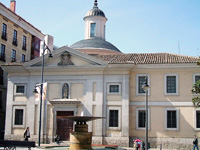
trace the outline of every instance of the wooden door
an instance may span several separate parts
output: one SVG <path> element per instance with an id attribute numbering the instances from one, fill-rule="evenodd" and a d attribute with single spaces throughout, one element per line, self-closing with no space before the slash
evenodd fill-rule
<path id="1" fill-rule="evenodd" d="M 57 118 L 57 134 L 60 138 L 60 140 L 65 141 L 69 141 L 70 137 L 70 132 L 74 131 L 73 130 L 73 121 L 66 119 Z M 73 116 L 74 114 L 74 112 L 72 111 L 57 111 L 57 116 Z"/>

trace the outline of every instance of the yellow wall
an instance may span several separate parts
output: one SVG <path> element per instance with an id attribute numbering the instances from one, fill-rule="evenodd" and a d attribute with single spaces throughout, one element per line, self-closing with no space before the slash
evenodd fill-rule
<path id="1" fill-rule="evenodd" d="M 11 59 L 12 49 L 16 50 L 16 61 L 19 62 L 21 61 L 22 54 L 24 54 L 26 58 L 26 60 L 30 60 L 30 56 L 31 46 L 32 35 L 27 32 L 26 34 L 22 28 L 18 26 L 19 27 L 14 26 L 14 23 L 9 20 L 8 21 L 4 20 L 2 15 L 0 15 L 0 35 L 2 35 L 2 29 L 3 23 L 7 25 L 7 41 L 0 39 L 0 44 L 4 44 L 6 46 L 5 50 L 6 58 L 6 62 L 11 62 Z M 16 30 L 17 32 L 17 37 L 18 45 L 16 46 L 12 44 L 13 40 L 13 31 Z M 26 45 L 27 50 L 26 51 L 22 49 L 23 34 L 24 35 L 27 37 L 27 42 L 26 40 L 27 45 Z"/>
<path id="2" fill-rule="evenodd" d="M 198 72 L 193 71 L 185 69 L 186 70 L 178 70 L 170 71 L 166 70 L 160 71 L 152 71 L 144 72 L 146 71 L 130 72 L 130 102 L 145 102 L 145 95 L 136 96 L 136 74 L 150 74 L 150 94 L 148 97 L 149 102 L 191 102 L 193 95 L 191 91 L 193 83 L 193 74 Z M 193 135 L 198 133 L 190 132 L 194 130 L 194 107 L 192 106 L 182 107 L 184 106 L 166 106 L 162 105 L 158 106 L 153 106 L 149 106 L 150 110 L 150 126 L 149 137 L 183 137 L 181 138 L 188 137 L 193 137 Z M 179 130 L 175 131 L 165 130 L 165 108 L 175 108 L 179 109 Z M 164 74 L 178 74 L 178 89 L 179 95 L 165 95 L 164 82 Z M 129 121 L 130 128 L 129 132 L 130 136 L 139 137 L 145 137 L 145 130 L 136 129 L 136 108 L 143 108 L 146 106 L 138 106 L 130 105 L 129 115 Z"/>
<path id="3" fill-rule="evenodd" d="M 184 71 L 161 71 L 157 71 L 139 72 L 131 72 L 130 81 L 130 101 L 144 101 L 145 97 L 143 95 L 137 96 L 136 93 L 136 74 L 150 74 L 150 90 L 149 101 L 166 101 L 170 102 L 187 101 L 191 102 L 191 99 L 188 99 L 188 97 L 192 97 L 193 96 L 191 92 L 192 87 L 193 83 L 193 73 L 197 73 L 198 72 L 186 71 L 188 70 Z M 178 74 L 178 89 L 179 95 L 165 95 L 164 82 L 164 75 L 167 74 Z"/>

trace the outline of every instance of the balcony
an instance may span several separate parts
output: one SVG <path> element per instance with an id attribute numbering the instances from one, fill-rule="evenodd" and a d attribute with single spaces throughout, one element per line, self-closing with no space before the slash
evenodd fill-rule
<path id="1" fill-rule="evenodd" d="M 6 32 L 2 32 L 2 34 L 1 38 L 6 41 L 7 41 L 7 33 Z"/>
<path id="2" fill-rule="evenodd" d="M 12 62 L 16 62 L 16 58 L 12 58 L 11 61 Z"/>
<path id="3" fill-rule="evenodd" d="M 16 46 L 18 45 L 18 43 L 17 39 L 13 38 L 13 40 L 12 44 Z"/>
<path id="4" fill-rule="evenodd" d="M 0 54 L 0 61 L 6 62 L 4 61 L 6 61 L 5 58 L 5 54 Z"/>

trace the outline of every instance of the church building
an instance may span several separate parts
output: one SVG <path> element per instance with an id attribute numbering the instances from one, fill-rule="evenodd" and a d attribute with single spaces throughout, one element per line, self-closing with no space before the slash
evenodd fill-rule
<path id="1" fill-rule="evenodd" d="M 21 140 L 26 127 L 30 128 L 31 140 L 38 141 L 40 114 L 40 94 L 34 94 L 33 92 L 35 88 L 40 93 L 41 84 L 43 85 L 41 120 L 41 143 L 48 143 L 54 142 L 55 135 L 59 135 L 63 141 L 69 141 L 69 135 L 75 126 L 71 121 L 57 118 L 60 116 L 96 116 L 105 118 L 88 122 L 90 132 L 92 132 L 92 142 L 95 144 L 106 144 L 124 146 L 132 146 L 133 140 L 138 138 L 144 141 L 145 135 L 145 93 L 142 88 L 143 84 L 147 77 L 147 82 L 150 87 L 148 94 L 149 105 L 148 110 L 148 126 L 149 140 L 151 147 L 158 147 L 162 144 L 163 148 L 174 149 L 181 147 L 186 149 L 190 149 L 194 134 L 200 136 L 199 132 L 200 128 L 200 109 L 194 107 L 192 103 L 192 99 L 195 95 L 190 92 L 195 81 L 200 80 L 200 68 L 197 64 L 198 58 L 194 57 L 165 53 L 133 53 L 127 54 L 123 53 L 116 47 L 105 39 L 105 31 L 107 19 L 103 11 L 98 8 L 97 0 L 95 0 L 93 8 L 89 11 L 84 18 L 85 24 L 85 39 L 77 42 L 69 47 L 64 46 L 56 50 L 52 51 L 53 60 L 48 60 L 48 54 L 44 56 L 44 62 L 41 56 L 25 63 L 10 63 L 2 66 L 8 73 L 8 86 L 7 99 L 6 120 L 5 139 L 13 139 Z M 43 84 L 41 81 L 41 69 L 44 64 Z"/>

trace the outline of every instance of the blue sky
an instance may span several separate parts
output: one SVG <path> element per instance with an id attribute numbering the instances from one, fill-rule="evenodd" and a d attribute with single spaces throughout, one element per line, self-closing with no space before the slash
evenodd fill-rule
<path id="1" fill-rule="evenodd" d="M 200 56 L 200 0 L 117 0 L 98 0 L 98 5 L 101 10 L 103 10 L 108 20 L 106 26 L 106 40 L 113 44 L 124 53 L 154 53 L 165 52 L 184 55 L 195 56 Z M 17 3 L 16 8 L 16 13 L 25 19 L 39 29 L 45 34 L 49 34 L 54 36 L 54 44 L 58 46 L 68 45 L 69 46 L 78 41 L 84 39 L 84 23 L 83 18 L 88 11 L 92 9 L 94 0 L 16 0 Z M 0 1 L 9 8 L 10 0 L 2 0 Z M 180 52 L 178 46 L 178 40 L 180 44 Z"/>

